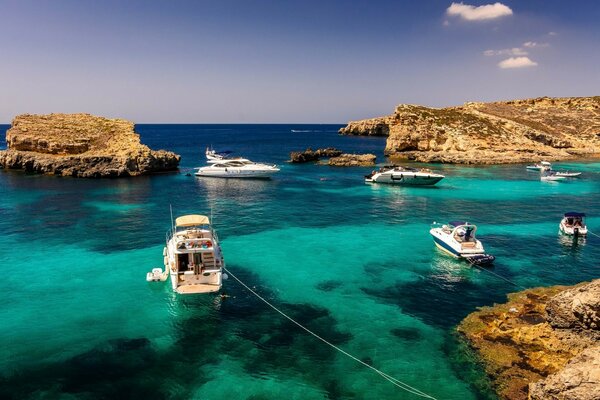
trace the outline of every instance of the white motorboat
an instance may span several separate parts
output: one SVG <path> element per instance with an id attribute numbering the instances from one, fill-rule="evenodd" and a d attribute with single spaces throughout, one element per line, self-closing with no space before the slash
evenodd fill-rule
<path id="1" fill-rule="evenodd" d="M 226 178 L 270 178 L 272 175 L 281 170 L 275 165 L 269 165 L 260 163 L 256 163 L 246 159 L 238 158 L 236 159 L 225 159 L 204 167 L 200 167 L 195 174 L 196 176 Z"/>
<path id="2" fill-rule="evenodd" d="M 452 221 L 445 225 L 432 227 L 430 231 L 436 246 L 444 252 L 456 258 L 464 259 L 473 264 L 480 265 L 491 264 L 495 259 L 495 257 L 486 253 L 482 244 L 476 237 L 477 226 L 463 221 Z"/>
<path id="3" fill-rule="evenodd" d="M 551 169 L 542 169 L 541 172 L 540 180 L 543 181 L 549 182 L 554 181 L 561 181 L 566 179 L 566 177 L 557 174 L 556 171 L 552 171 Z"/>
<path id="4" fill-rule="evenodd" d="M 565 235 L 574 236 L 586 236 L 588 232 L 587 227 L 584 220 L 586 214 L 577 212 L 569 212 L 565 213 L 559 225 L 559 231 Z"/>
<path id="5" fill-rule="evenodd" d="M 170 276 L 173 291 L 179 294 L 195 294 L 215 292 L 221 289 L 222 283 L 222 271 L 225 265 L 217 235 L 210 224 L 209 218 L 202 215 L 185 215 L 176 219 L 173 228 L 167 233 L 166 246 L 163 251 L 165 270 Z M 153 270 L 153 274 L 158 275 L 158 271 Z"/>
<path id="6" fill-rule="evenodd" d="M 557 170 L 553 172 L 555 172 L 556 176 L 569 177 L 577 177 L 581 175 L 583 173 L 579 172 L 563 171 L 559 171 Z"/>
<path id="7" fill-rule="evenodd" d="M 428 169 L 420 169 L 397 166 L 387 166 L 373 172 L 365 177 L 365 182 L 370 183 L 386 183 L 404 185 L 434 185 L 446 176 L 436 173 L 435 173 Z"/>
<path id="8" fill-rule="evenodd" d="M 539 162 L 541 163 L 537 163 L 533 165 L 530 165 L 526 166 L 526 169 L 531 170 L 535 170 L 537 171 L 545 169 L 551 169 L 552 165 L 550 162 L 544 161 Z"/>

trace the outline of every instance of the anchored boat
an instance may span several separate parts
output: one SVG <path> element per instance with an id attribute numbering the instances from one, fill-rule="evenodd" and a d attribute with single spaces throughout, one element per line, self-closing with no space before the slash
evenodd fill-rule
<path id="1" fill-rule="evenodd" d="M 472 264 L 481 265 L 491 264 L 495 259 L 495 257 L 486 253 L 482 244 L 476 237 L 477 226 L 464 221 L 452 221 L 447 224 L 440 226 L 434 226 L 430 231 L 436 246 L 441 250 L 455 258 L 464 259 Z"/>
<path id="2" fill-rule="evenodd" d="M 586 214 L 577 212 L 566 212 L 564 216 L 559 225 L 559 231 L 565 235 L 574 236 L 586 236 L 588 232 L 587 227 L 584 220 Z"/>
<path id="3" fill-rule="evenodd" d="M 544 161 L 539 162 L 541 163 L 537 163 L 533 165 L 530 165 L 526 166 L 527 171 L 528 170 L 532 170 L 539 171 L 545 169 L 551 169 L 552 165 L 550 162 Z"/>
<path id="4" fill-rule="evenodd" d="M 276 165 L 271 165 L 253 162 L 244 158 L 229 158 L 231 151 L 217 152 L 214 149 L 206 148 L 206 155 L 208 166 L 197 168 L 196 176 L 226 178 L 262 178 L 267 179 L 280 170 Z"/>
<path id="5" fill-rule="evenodd" d="M 446 176 L 436 173 L 435 173 L 428 169 L 420 169 L 397 166 L 387 166 L 373 172 L 365 177 L 365 182 L 370 183 L 386 183 L 404 185 L 434 185 Z"/>
<path id="6" fill-rule="evenodd" d="M 177 218 L 172 229 L 167 232 L 166 239 L 166 246 L 163 251 L 165 268 L 165 275 L 168 270 L 170 276 L 173 290 L 180 294 L 192 294 L 216 292 L 222 287 L 222 271 L 225 265 L 217 235 L 213 229 L 207 216 L 199 215 L 186 215 Z"/>

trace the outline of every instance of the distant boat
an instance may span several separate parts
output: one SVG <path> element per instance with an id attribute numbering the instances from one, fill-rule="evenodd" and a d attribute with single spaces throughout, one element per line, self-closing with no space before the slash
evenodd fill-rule
<path id="1" fill-rule="evenodd" d="M 557 176 L 570 177 L 577 177 L 581 175 L 583 173 L 579 172 L 561 171 L 557 171 L 559 170 L 555 171 L 553 172 L 555 172 Z"/>
<path id="2" fill-rule="evenodd" d="M 543 181 L 561 181 L 566 179 L 566 177 L 564 176 L 558 175 L 556 172 L 549 169 L 542 169 L 541 172 L 540 180 Z"/>
<path id="3" fill-rule="evenodd" d="M 269 165 L 260 163 L 256 163 L 246 159 L 238 158 L 237 159 L 223 160 L 212 164 L 208 166 L 198 168 L 195 174 L 197 176 L 207 177 L 228 178 L 268 178 L 281 170 L 275 165 Z"/>
<path id="4" fill-rule="evenodd" d="M 434 226 L 430 231 L 436 246 L 444 252 L 456 258 L 464 259 L 473 264 L 480 265 L 491 264 L 495 259 L 495 257 L 486 253 L 482 244 L 476 237 L 477 226 L 464 221 L 452 221 L 447 224 L 441 226 Z"/>
<path id="5" fill-rule="evenodd" d="M 428 169 L 420 169 L 397 166 L 387 166 L 373 172 L 365 177 L 365 182 L 370 183 L 385 183 L 403 185 L 434 185 L 441 180 L 445 178 L 445 176 L 437 173 L 435 173 Z"/>
<path id="6" fill-rule="evenodd" d="M 541 163 L 537 163 L 533 165 L 530 165 L 526 166 L 526 169 L 531 170 L 542 170 L 547 168 L 551 169 L 552 165 L 550 162 L 544 161 L 539 162 Z"/>
<path id="7" fill-rule="evenodd" d="M 574 236 L 586 236 L 588 232 L 587 227 L 584 220 L 586 214 L 577 212 L 568 212 L 564 214 L 564 215 L 559 225 L 559 231 L 565 235 Z"/>

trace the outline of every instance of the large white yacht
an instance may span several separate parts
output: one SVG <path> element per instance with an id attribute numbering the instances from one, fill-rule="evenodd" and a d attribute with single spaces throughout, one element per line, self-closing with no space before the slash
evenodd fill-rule
<path id="1" fill-rule="evenodd" d="M 482 244 L 475 236 L 477 226 L 463 221 L 453 221 L 441 226 L 434 226 L 430 231 L 436 245 L 439 249 L 456 258 L 460 258 L 465 259 L 473 264 L 482 265 L 492 263 L 496 257 L 486 254 Z"/>
<path id="2" fill-rule="evenodd" d="M 370 175 L 365 176 L 365 182 L 370 183 L 387 183 L 403 185 L 434 185 L 446 176 L 436 173 L 435 173 L 428 169 L 420 169 L 397 166 L 388 166 L 372 172 Z"/>
<path id="3" fill-rule="evenodd" d="M 276 165 L 271 165 L 254 162 L 244 158 L 227 158 L 228 152 L 219 153 L 207 148 L 206 153 L 207 161 L 210 165 L 198 168 L 194 175 L 206 177 L 233 178 L 270 178 L 272 175 L 280 170 Z"/>
<path id="4" fill-rule="evenodd" d="M 166 275 L 167 270 L 170 276 L 173 290 L 179 294 L 192 294 L 216 292 L 222 287 L 222 270 L 224 266 L 224 261 L 217 236 L 211 225 L 208 217 L 201 215 L 186 215 L 177 218 L 173 227 L 167 234 L 167 242 L 163 252 Z"/>

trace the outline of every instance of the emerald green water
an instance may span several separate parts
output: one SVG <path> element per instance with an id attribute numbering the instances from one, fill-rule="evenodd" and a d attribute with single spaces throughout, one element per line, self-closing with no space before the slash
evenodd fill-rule
<path id="1" fill-rule="evenodd" d="M 564 211 L 586 211 L 591 232 L 600 232 L 600 163 L 562 164 L 567 168 L 584 171 L 582 178 L 563 183 L 544 183 L 522 165 L 483 167 L 433 166 L 448 176 L 434 188 L 407 188 L 363 184 L 362 177 L 369 169 L 285 164 L 289 150 L 334 145 L 346 151 L 372 151 L 382 157 L 384 139 L 338 137 L 335 126 L 235 125 L 144 125 L 137 127 L 145 143 L 183 154 L 181 173 L 122 180 L 83 180 L 29 175 L 10 171 L 0 171 L 0 259 L 6 274 L 0 282 L 1 398 L 297 399 L 349 399 L 418 398 L 395 387 L 371 371 L 327 347 L 275 313 L 229 278 L 222 289 L 228 296 L 174 296 L 168 284 L 145 282 L 145 273 L 162 262 L 163 237 L 170 224 L 169 203 L 177 214 L 212 212 L 228 268 L 267 299 L 328 340 L 387 373 L 440 399 L 493 399 L 482 372 L 457 341 L 452 328 L 477 307 L 503 301 L 506 294 L 519 289 L 505 281 L 438 253 L 428 233 L 431 222 L 463 218 L 479 225 L 479 235 L 488 252 L 498 257 L 493 272 L 523 287 L 574 283 L 599 277 L 600 239 L 592 236 L 575 244 L 558 237 L 558 223 Z M 210 144 L 219 149 L 231 148 L 252 159 L 281 164 L 282 170 L 272 181 L 243 181 L 193 178 L 184 174 L 202 163 L 202 149 Z M 292 128 L 319 132 L 291 133 Z"/>

